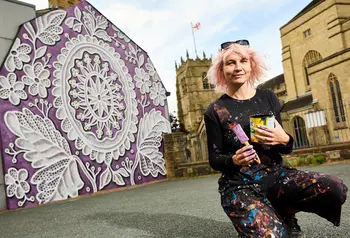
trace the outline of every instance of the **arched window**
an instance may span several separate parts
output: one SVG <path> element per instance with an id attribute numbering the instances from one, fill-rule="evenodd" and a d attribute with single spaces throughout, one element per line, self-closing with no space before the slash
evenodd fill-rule
<path id="1" fill-rule="evenodd" d="M 209 89 L 209 84 L 207 76 L 208 75 L 204 72 L 202 75 L 203 90 L 204 89 Z"/>
<path id="2" fill-rule="evenodd" d="M 298 148 L 309 147 L 309 142 L 307 136 L 306 130 L 305 123 L 302 117 L 298 116 L 295 116 L 293 119 L 293 123 L 294 133 L 295 137 L 294 148 Z"/>
<path id="3" fill-rule="evenodd" d="M 346 121 L 345 116 L 344 108 L 342 98 L 339 81 L 338 81 L 336 76 L 335 75 L 331 73 L 328 78 L 329 83 L 330 95 L 332 101 L 333 109 L 335 120 L 337 123 Z"/>
<path id="4" fill-rule="evenodd" d="M 190 162 L 191 162 L 191 151 L 187 148 L 185 149 L 186 153 L 187 161 Z"/>
<path id="5" fill-rule="evenodd" d="M 303 68 L 304 72 L 305 80 L 306 85 L 309 86 L 310 84 L 309 76 L 308 72 L 308 68 L 311 64 L 316 62 L 322 59 L 322 57 L 320 53 L 314 50 L 309 50 L 311 51 L 308 51 L 304 58 L 303 63 Z"/>

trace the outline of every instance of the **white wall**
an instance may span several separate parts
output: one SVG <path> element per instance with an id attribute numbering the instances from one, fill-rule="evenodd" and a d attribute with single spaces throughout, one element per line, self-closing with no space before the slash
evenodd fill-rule
<path id="1" fill-rule="evenodd" d="M 12 44 L 14 38 L 15 38 L 20 25 L 36 17 L 35 6 L 33 5 L 14 0 L 0 0 L 0 64 L 2 64 Z M 0 210 L 6 210 L 6 197 L 4 181 L 3 166 L 2 159 L 0 158 L 1 163 L 0 164 Z"/>

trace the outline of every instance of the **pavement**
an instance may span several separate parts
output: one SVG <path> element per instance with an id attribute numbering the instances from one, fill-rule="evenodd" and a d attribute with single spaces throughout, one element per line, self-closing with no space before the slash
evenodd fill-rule
<path id="1" fill-rule="evenodd" d="M 6 238 L 27 237 L 31 238 L 58 237 L 100 237 L 136 238 L 141 237 L 164 238 L 196 237 L 201 238 L 221 238 L 236 237 L 237 235 L 232 225 L 221 208 L 217 185 L 218 175 L 180 180 L 164 181 L 157 183 L 105 194 L 84 197 L 47 205 L 0 213 L 0 238 Z M 324 219 L 314 214 L 298 213 L 299 222 L 307 237 L 321 238 L 326 237 L 350 237 L 350 204 L 348 200 L 343 207 L 341 223 L 340 227 L 335 227 Z M 323 172 L 340 177 L 350 188 L 350 164 L 340 164 L 301 168 L 313 171 Z"/>

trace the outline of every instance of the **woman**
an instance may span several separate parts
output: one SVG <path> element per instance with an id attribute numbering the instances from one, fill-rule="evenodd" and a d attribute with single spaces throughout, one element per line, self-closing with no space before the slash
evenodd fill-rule
<path id="1" fill-rule="evenodd" d="M 217 91 L 225 94 L 208 106 L 204 116 L 206 126 L 210 166 L 214 169 L 222 172 L 219 182 L 219 191 L 221 195 L 221 205 L 241 237 L 299 237 L 303 234 L 294 215 L 300 211 L 315 213 L 331 222 L 336 226 L 340 225 L 341 207 L 346 199 L 347 187 L 338 178 L 318 173 L 301 171 L 286 166 L 280 154 L 287 154 L 292 152 L 293 138 L 282 129 L 280 115 L 281 105 L 277 97 L 272 91 L 253 88 L 254 82 L 260 78 L 264 72 L 265 68 L 261 59 L 255 51 L 249 47 L 249 42 L 245 40 L 223 43 L 221 49 L 213 60 L 213 64 L 208 72 L 208 77 Z M 250 122 L 249 116 L 254 114 L 270 114 L 275 116 L 275 128 L 268 128 L 264 126 L 257 128 L 259 144 L 251 142 L 249 146 L 243 146 L 229 127 L 234 123 L 240 124 L 249 138 Z M 257 155 L 262 163 L 257 163 Z"/>

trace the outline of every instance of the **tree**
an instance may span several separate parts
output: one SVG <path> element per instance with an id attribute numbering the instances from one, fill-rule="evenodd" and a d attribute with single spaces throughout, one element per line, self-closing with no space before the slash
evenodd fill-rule
<path id="1" fill-rule="evenodd" d="M 180 128 L 179 123 L 179 122 L 176 116 L 176 112 L 175 111 L 172 113 L 170 113 L 169 118 L 170 116 L 171 131 L 174 132 L 178 132 Z"/>

